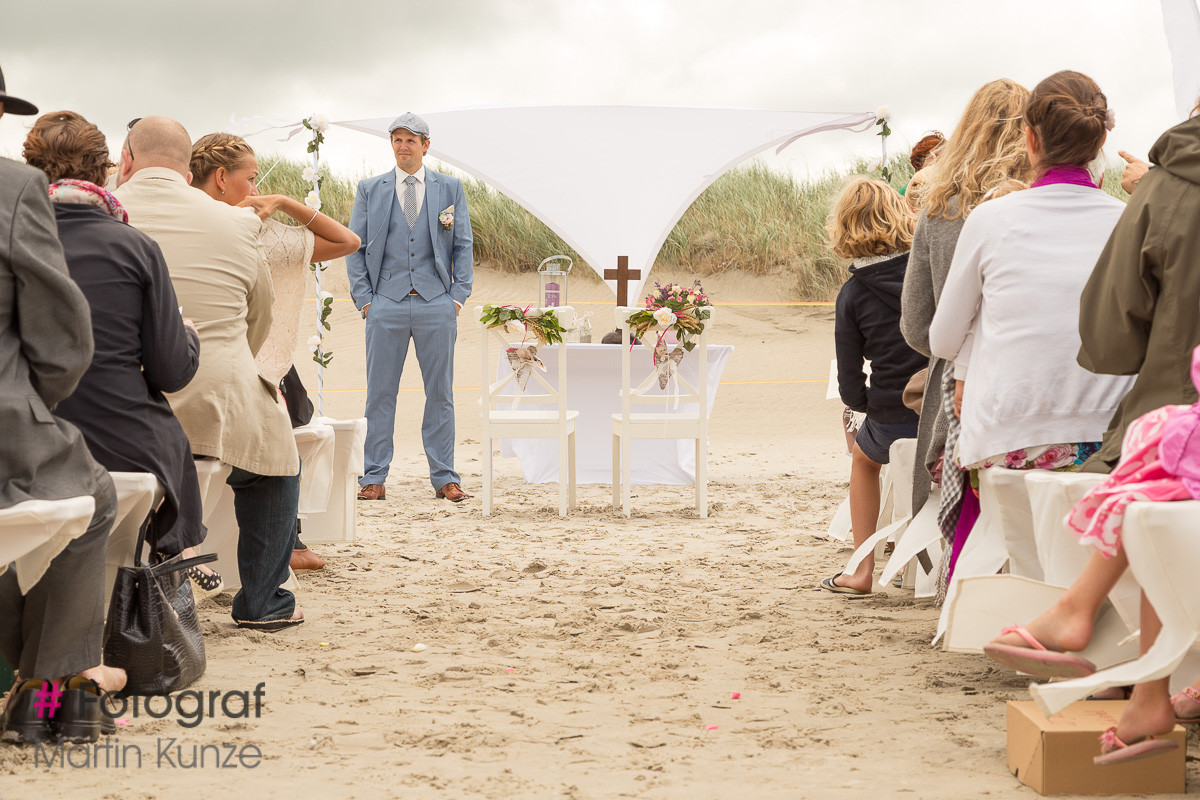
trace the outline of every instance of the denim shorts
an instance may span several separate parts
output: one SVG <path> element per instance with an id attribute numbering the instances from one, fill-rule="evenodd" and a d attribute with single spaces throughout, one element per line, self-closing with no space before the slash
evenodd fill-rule
<path id="1" fill-rule="evenodd" d="M 916 438 L 919 424 L 917 420 L 901 423 L 882 423 L 868 418 L 864 422 L 856 436 L 855 442 L 868 458 L 879 464 L 889 464 L 889 452 L 891 444 L 898 439 L 907 438 Z"/>

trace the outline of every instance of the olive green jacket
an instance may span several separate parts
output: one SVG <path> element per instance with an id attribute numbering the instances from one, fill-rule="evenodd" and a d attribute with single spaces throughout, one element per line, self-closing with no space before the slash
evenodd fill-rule
<path id="1" fill-rule="evenodd" d="M 1153 167 L 1139 183 L 1099 259 L 1081 297 L 1079 328 L 1082 343 L 1077 362 L 1087 369 L 1098 374 L 1138 375 L 1131 389 L 1118 406 L 1098 452 L 1084 468 L 1093 471 L 1108 471 L 1119 460 L 1122 440 L 1128 424 L 1141 415 L 1168 404 L 1192 404 L 1198 397 L 1190 375 L 1192 351 L 1200 342 L 1200 118 L 1193 118 L 1164 132 L 1149 154 Z"/>

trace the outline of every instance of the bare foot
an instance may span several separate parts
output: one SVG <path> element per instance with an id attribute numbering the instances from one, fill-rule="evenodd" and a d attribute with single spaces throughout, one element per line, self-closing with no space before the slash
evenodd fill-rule
<path id="1" fill-rule="evenodd" d="M 1094 621 L 1091 613 L 1081 614 L 1059 603 L 1024 627 L 1039 642 L 1048 650 L 1059 652 L 1077 652 L 1085 648 L 1090 641 Z M 992 644 L 1010 645 L 1016 647 L 1030 647 L 1029 643 L 1017 633 L 1001 634 L 992 640 Z"/>
<path id="2" fill-rule="evenodd" d="M 1122 714 L 1117 727 L 1117 736 L 1127 744 L 1133 744 L 1152 736 L 1159 736 L 1169 733 L 1175 725 L 1175 714 L 1170 703 L 1157 698 L 1150 700 L 1138 700 L 1138 686 Z"/>
<path id="3" fill-rule="evenodd" d="M 837 576 L 834 580 L 835 585 L 851 588 L 861 592 L 868 593 L 872 591 L 873 576 L 873 572 L 868 572 L 862 573 L 860 570 L 860 573 L 852 574 L 843 573 Z"/>
<path id="4" fill-rule="evenodd" d="M 95 681 L 105 692 L 117 692 L 125 687 L 127 680 L 127 675 L 123 669 L 101 665 L 81 672 L 80 676 Z"/>
<path id="5" fill-rule="evenodd" d="M 1175 717 L 1180 720 L 1200 722 L 1200 694 L 1194 686 L 1189 686 L 1171 698 L 1171 703 Z"/>

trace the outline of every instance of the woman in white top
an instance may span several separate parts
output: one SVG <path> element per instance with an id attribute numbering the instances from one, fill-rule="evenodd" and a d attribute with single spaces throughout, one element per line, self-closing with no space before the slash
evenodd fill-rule
<path id="1" fill-rule="evenodd" d="M 1037 178 L 1029 188 L 979 205 L 964 225 L 929 334 L 932 354 L 956 362 L 955 377 L 964 379 L 956 460 L 963 470 L 987 467 L 1073 469 L 1095 450 L 1131 378 L 1095 375 L 1077 365 L 1079 300 L 1083 288 L 1124 206 L 1099 189 L 1085 166 L 1098 154 L 1112 123 L 1105 96 L 1089 77 L 1067 70 L 1050 76 L 1033 90 L 1024 114 L 1026 143 Z"/>
<path id="2" fill-rule="evenodd" d="M 194 187 L 227 204 L 252 208 L 264 221 L 260 238 L 274 288 L 271 328 L 268 337 L 256 355 L 260 374 L 277 387 L 290 368 L 297 343 L 309 264 L 343 257 L 359 248 L 361 239 L 347 227 L 285 195 L 259 195 L 257 191 L 258 166 L 254 150 L 240 137 L 227 133 L 212 133 L 201 138 L 194 143 L 190 166 Z M 293 570 L 320 569 L 325 562 L 301 544 L 297 534 L 291 565 Z M 281 212 L 301 224 L 297 226 L 283 224 L 271 218 L 276 212 Z"/>

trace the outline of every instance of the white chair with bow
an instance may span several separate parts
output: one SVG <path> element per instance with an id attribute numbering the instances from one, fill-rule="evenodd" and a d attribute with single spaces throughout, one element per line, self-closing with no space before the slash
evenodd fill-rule
<path id="1" fill-rule="evenodd" d="M 622 334 L 621 367 L 621 414 L 612 414 L 613 480 L 613 508 L 621 509 L 626 517 L 631 517 L 632 443 L 639 439 L 695 439 L 695 504 L 701 518 L 707 518 L 707 495 L 708 418 L 710 407 L 708 380 L 708 336 L 713 310 L 711 306 L 697 310 L 708 314 L 702 330 L 695 338 L 694 357 L 698 358 L 698 376 L 694 386 L 679 373 L 678 362 L 690 355 L 681 344 L 669 350 L 665 344 L 651 348 L 643 357 L 652 358 L 655 367 L 647 378 L 635 387 L 631 376 L 632 365 L 630 316 L 646 309 L 633 307 L 618 307 L 615 311 L 615 321 Z M 655 405 L 661 410 L 649 413 L 634 413 L 633 408 Z M 652 327 L 645 335 L 657 337 L 658 331 Z M 679 404 L 687 404 L 689 408 L 678 410 Z"/>
<path id="2" fill-rule="evenodd" d="M 504 325 L 489 327 L 483 323 L 484 309 L 476 306 L 475 317 L 481 333 L 482 395 L 483 515 L 490 516 L 493 506 L 493 443 L 500 439 L 557 439 L 559 455 L 559 515 L 563 517 L 576 505 L 575 431 L 579 411 L 567 409 L 567 372 L 565 343 L 553 347 L 557 368 L 556 387 L 544 375 L 545 367 L 539 356 L 539 344 L 519 322 L 510 330 Z M 553 314 L 564 329 L 574 325 L 574 310 L 568 306 L 537 309 L 538 314 Z M 493 353 L 491 344 L 497 344 L 506 355 L 511 372 L 496 379 L 496 357 Z M 533 393 L 525 391 L 533 380 Z"/>

